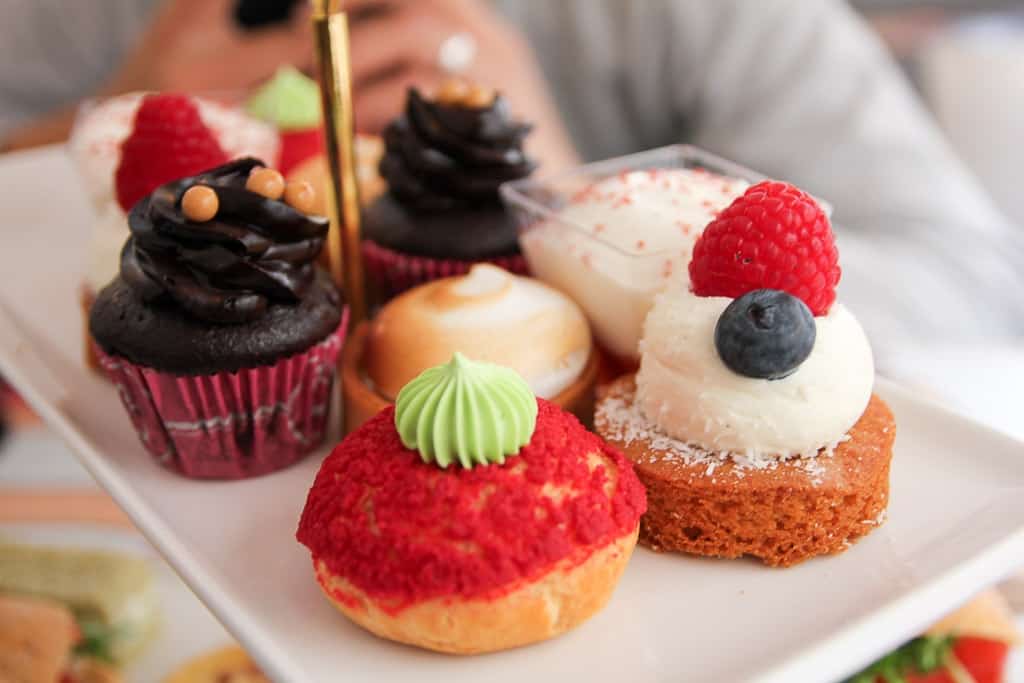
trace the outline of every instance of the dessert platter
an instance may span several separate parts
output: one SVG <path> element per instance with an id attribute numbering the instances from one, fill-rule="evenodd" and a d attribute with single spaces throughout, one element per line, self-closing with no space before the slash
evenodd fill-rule
<path id="1" fill-rule="evenodd" d="M 546 179 L 526 150 L 530 130 L 500 93 L 456 80 L 429 94 L 413 89 L 372 155 L 380 175 L 363 174 L 362 243 L 345 257 L 365 263 L 370 317 L 356 321 L 355 295 L 319 266 L 337 225 L 322 214 L 339 214 L 327 162 L 317 160 L 316 120 L 275 104 L 311 99 L 298 75 L 286 73 L 260 91 L 250 109 L 222 111 L 194 96 L 149 92 L 121 102 L 131 113 L 83 121 L 70 149 L 96 209 L 98 240 L 86 237 L 92 214 L 68 161 L 42 152 L 13 158 L 0 168 L 9 195 L 0 262 L 7 279 L 0 303 L 0 368 L 273 680 L 518 680 L 585 673 L 589 680 L 841 681 L 1024 561 L 1024 482 L 1019 445 L 875 376 L 871 347 L 853 312 L 836 299 L 841 270 L 827 205 L 802 190 L 685 146 L 612 160 Z M 81 276 L 83 260 L 107 263 L 104 278 Z M 225 140 L 215 122 L 228 115 L 235 139 Z M 37 202 L 43 172 L 54 200 Z M 86 144 L 98 131 L 114 145 Z M 102 165 L 80 150 L 102 150 Z"/>

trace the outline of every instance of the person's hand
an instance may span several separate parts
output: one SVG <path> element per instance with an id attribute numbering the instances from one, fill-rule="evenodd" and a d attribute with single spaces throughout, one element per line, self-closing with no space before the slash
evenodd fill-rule
<path id="1" fill-rule="evenodd" d="M 251 87 L 272 76 L 278 66 L 287 63 L 309 71 L 314 60 L 308 3 L 299 3 L 287 23 L 256 30 L 246 30 L 236 25 L 233 16 L 235 0 L 166 0 L 155 14 L 155 18 L 140 38 L 106 89 L 110 94 L 135 90 L 155 90 L 192 92 L 241 90 Z"/>
<path id="2" fill-rule="evenodd" d="M 527 145 L 549 170 L 575 163 L 575 154 L 532 52 L 524 38 L 480 0 L 343 0 L 343 8 L 349 11 L 353 87 L 356 122 L 360 130 L 378 133 L 402 111 L 408 87 L 417 86 L 429 93 L 448 77 L 439 60 L 440 47 L 453 35 L 466 33 L 476 42 L 476 56 L 458 76 L 486 87 L 491 87 L 506 95 L 515 113 L 536 125 L 535 131 L 528 139 Z"/>

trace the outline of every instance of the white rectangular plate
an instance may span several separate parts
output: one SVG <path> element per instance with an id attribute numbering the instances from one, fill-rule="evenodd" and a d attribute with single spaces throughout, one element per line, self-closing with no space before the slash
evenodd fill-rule
<path id="1" fill-rule="evenodd" d="M 787 570 L 768 569 L 753 561 L 715 561 L 637 550 L 610 605 L 582 628 L 555 640 L 510 652 L 471 658 L 440 656 L 378 640 L 348 623 L 324 601 L 313 579 L 308 554 L 293 538 L 308 487 L 325 450 L 288 470 L 255 480 L 219 483 L 188 481 L 160 468 L 143 452 L 112 387 L 83 368 L 79 360 L 81 337 L 77 289 L 91 214 L 62 155 L 53 150 L 15 157 L 0 164 L 0 186 L 6 189 L 0 212 L 0 272 L 4 273 L 1 303 L 23 334 L 0 334 L 0 367 L 200 597 L 278 682 L 313 683 L 336 680 L 394 680 L 499 681 L 548 680 L 581 674 L 591 681 L 831 681 L 849 674 L 1024 561 L 1024 445 L 932 405 L 882 381 L 877 387 L 898 418 L 889 522 L 840 556 L 815 560 Z"/>

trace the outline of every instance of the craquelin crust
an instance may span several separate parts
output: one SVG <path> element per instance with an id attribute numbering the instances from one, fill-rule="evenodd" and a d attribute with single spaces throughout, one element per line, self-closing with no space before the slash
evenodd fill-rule
<path id="1" fill-rule="evenodd" d="M 889 495 L 889 471 L 896 424 L 886 403 L 873 395 L 862 417 L 849 432 L 849 439 L 837 445 L 833 454 L 816 457 L 817 471 L 812 473 L 798 461 L 782 461 L 773 469 L 743 469 L 727 461 L 710 470 L 706 463 L 690 463 L 654 449 L 645 441 L 622 442 L 609 437 L 608 420 L 602 415 L 601 403 L 613 399 L 632 401 L 635 390 L 634 375 L 626 375 L 606 387 L 599 395 L 595 430 L 627 456 L 647 490 L 648 510 L 641 520 L 640 543 L 659 551 L 674 551 L 725 558 L 753 555 L 770 566 L 790 566 L 819 555 L 838 553 L 882 523 Z"/>

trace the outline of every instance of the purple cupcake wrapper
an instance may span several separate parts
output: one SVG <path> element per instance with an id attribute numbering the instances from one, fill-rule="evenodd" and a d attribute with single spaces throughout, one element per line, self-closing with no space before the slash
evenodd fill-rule
<path id="1" fill-rule="evenodd" d="M 320 445 L 325 434 L 333 383 L 348 321 L 347 308 L 338 327 L 332 334 L 306 351 L 278 361 L 273 365 L 200 376 L 181 376 L 138 365 L 120 357 L 111 356 L 98 349 L 100 365 L 118 389 L 119 395 L 143 444 L 159 464 L 186 477 L 205 479 L 238 479 L 262 475 L 292 465 Z"/>

